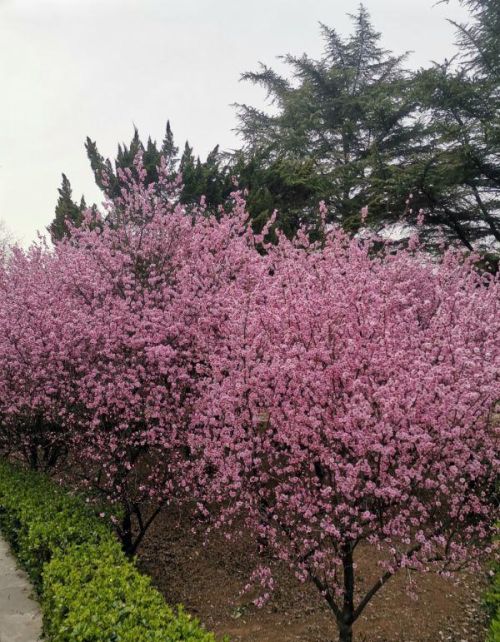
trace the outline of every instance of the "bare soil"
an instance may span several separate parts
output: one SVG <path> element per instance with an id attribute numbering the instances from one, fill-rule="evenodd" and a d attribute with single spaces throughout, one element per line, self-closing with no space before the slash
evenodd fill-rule
<path id="1" fill-rule="evenodd" d="M 288 569 L 278 566 L 273 567 L 278 586 L 271 600 L 260 610 L 251 603 L 257 594 L 240 595 L 252 571 L 259 564 L 259 557 L 251 543 L 242 539 L 228 541 L 216 533 L 206 543 L 203 536 L 192 531 L 189 521 L 180 515 L 160 515 L 144 541 L 138 555 L 140 568 L 149 574 L 170 604 L 181 603 L 209 629 L 220 635 L 227 634 L 232 642 L 336 642 L 337 634 L 334 621 L 323 600 L 314 587 L 299 582 Z M 485 642 L 486 618 L 480 603 L 486 587 L 486 574 L 461 574 L 456 583 L 434 574 L 414 574 L 411 580 L 419 597 L 412 600 L 405 589 L 408 578 L 401 573 L 389 581 L 369 604 L 355 627 L 355 642 Z M 379 576 L 376 558 L 372 550 L 364 547 L 356 560 L 361 581 L 367 583 Z"/>

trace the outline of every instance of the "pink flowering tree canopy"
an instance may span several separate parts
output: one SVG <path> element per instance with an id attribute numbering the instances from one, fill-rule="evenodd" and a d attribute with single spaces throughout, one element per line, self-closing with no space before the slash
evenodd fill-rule
<path id="1" fill-rule="evenodd" d="M 500 277 L 479 273 L 472 258 L 450 250 L 437 261 L 421 252 L 414 238 L 407 250 L 349 237 L 338 229 L 320 231 L 321 241 L 312 244 L 303 229 L 292 241 L 278 235 L 277 244 L 265 244 L 273 218 L 259 236 L 250 231 L 243 195 L 235 191 L 228 211 L 208 212 L 203 202 L 187 211 L 178 200 L 178 184 L 169 183 L 167 167 L 160 166 L 158 183 L 147 183 L 140 155 L 133 169 L 122 173 L 122 195 L 105 204 L 105 216 L 89 210 L 85 224 L 51 249 L 39 243 L 26 252 L 14 249 L 0 266 L 0 449 L 37 467 L 67 466 L 89 494 L 121 507 L 114 524 L 127 552 L 134 553 L 159 510 L 174 502 L 196 499 L 201 510 L 231 535 L 242 528 L 293 570 L 300 580 L 312 582 L 330 607 L 342 642 L 352 641 L 353 626 L 373 596 L 400 570 L 452 572 L 479 559 L 491 538 L 498 459 L 497 405 L 500 394 Z M 373 582 L 359 579 L 355 565 L 360 554 L 375 555 L 381 570 Z M 274 579 L 264 566 L 255 572 L 268 594 Z"/>
<path id="2" fill-rule="evenodd" d="M 127 187 L 118 198 L 105 203 L 106 219 L 89 210 L 86 224 L 51 250 L 41 247 L 15 252 L 2 275 L 3 298 L 0 304 L 1 444 L 25 458 L 32 467 L 55 465 L 60 455 L 68 455 L 72 478 L 79 478 L 90 495 L 120 506 L 120 517 L 115 524 L 126 551 L 133 554 L 160 508 L 185 494 L 188 483 L 182 468 L 189 455 L 187 440 L 191 407 L 208 372 L 208 345 L 202 330 L 213 326 L 221 284 L 235 278 L 257 256 L 248 238 L 243 200 L 235 194 L 231 215 L 208 215 L 203 204 L 187 213 L 178 201 L 178 185 L 169 183 L 165 166 L 160 169 L 159 183 L 146 185 L 141 157 L 137 158 L 135 168 L 121 176 Z"/>
<path id="3" fill-rule="evenodd" d="M 276 557 L 288 563 L 300 580 L 314 582 L 334 615 L 342 642 L 352 640 L 353 625 L 371 599 L 399 569 L 450 572 L 475 561 L 488 544 L 494 515 L 494 485 L 499 463 L 494 414 L 499 395 L 500 284 L 498 277 L 480 276 L 462 256 L 449 251 L 439 263 L 406 250 L 376 254 L 371 243 L 348 239 L 342 232 L 333 230 L 322 247 L 310 246 L 304 236 L 291 242 L 282 237 L 276 247 L 267 247 L 267 277 L 251 292 L 234 291 L 224 340 L 210 358 L 214 376 L 199 406 L 198 425 L 204 436 L 200 484 L 205 490 L 208 506 L 218 505 L 217 524 L 230 530 L 242 522 Z M 356 555 L 367 545 L 380 562 L 380 575 L 371 585 L 356 583 Z M 260 568 L 260 578 L 267 591 L 273 584 L 269 569 Z"/>

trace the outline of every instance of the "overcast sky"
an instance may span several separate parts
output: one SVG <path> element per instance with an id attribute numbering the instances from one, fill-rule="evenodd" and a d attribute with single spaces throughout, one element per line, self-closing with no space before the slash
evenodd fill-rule
<path id="1" fill-rule="evenodd" d="M 76 200 L 84 193 L 89 203 L 103 200 L 95 186 L 83 145 L 87 135 L 96 140 L 103 155 L 114 156 L 118 142 L 130 140 L 134 123 L 143 135 L 162 140 L 166 119 L 170 119 L 177 143 L 183 145 L 186 137 L 202 157 L 218 142 L 224 150 L 236 147 L 234 102 L 263 105 L 262 89 L 238 81 L 241 72 L 255 69 L 259 60 L 279 69 L 276 56 L 283 53 L 321 55 L 318 20 L 347 35 L 351 29 L 346 13 L 356 12 L 359 0 L 73 0 L 0 0 L 0 218 L 25 245 L 51 221 L 62 171 L 70 178 Z M 435 7 L 435 0 L 364 0 L 377 30 L 383 33 L 383 45 L 397 53 L 411 49 L 410 66 L 419 67 L 454 54 L 454 30 L 446 21 L 446 17 L 461 21 L 466 15 L 457 0 Z"/>

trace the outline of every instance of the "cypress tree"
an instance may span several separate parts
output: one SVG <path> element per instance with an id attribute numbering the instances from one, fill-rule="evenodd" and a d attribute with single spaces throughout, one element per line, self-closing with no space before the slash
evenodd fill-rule
<path id="1" fill-rule="evenodd" d="M 67 177 L 63 172 L 61 186 L 58 190 L 59 196 L 55 210 L 55 216 L 48 228 L 52 241 L 56 242 L 66 237 L 70 236 L 70 230 L 67 223 L 77 227 L 81 225 L 86 207 L 85 199 L 82 197 L 79 205 L 73 201 L 71 184 Z"/>

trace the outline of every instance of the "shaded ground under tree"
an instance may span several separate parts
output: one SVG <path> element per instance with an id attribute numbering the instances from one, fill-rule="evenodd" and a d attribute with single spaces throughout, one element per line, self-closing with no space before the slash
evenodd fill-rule
<path id="1" fill-rule="evenodd" d="M 216 533 L 205 546 L 203 536 L 192 533 L 190 522 L 181 514 L 173 516 L 161 515 L 139 551 L 139 565 L 149 574 L 170 603 L 182 603 L 210 629 L 230 636 L 231 642 L 329 642 L 337 639 L 337 632 L 329 612 L 314 588 L 301 584 L 284 568 L 277 569 L 278 588 L 270 602 L 260 610 L 251 603 L 256 593 L 240 594 L 257 562 L 257 556 L 250 542 L 227 541 Z M 356 641 L 364 642 L 484 642 L 487 624 L 481 603 L 488 576 L 485 571 L 479 574 L 463 573 L 456 584 L 435 574 L 415 574 L 414 581 L 418 599 L 411 598 L 405 590 L 406 579 L 401 572 L 388 583 L 373 600 L 355 627 Z M 376 578 L 378 571 L 373 550 L 364 547 L 358 560 L 362 576 L 367 580 Z"/>

